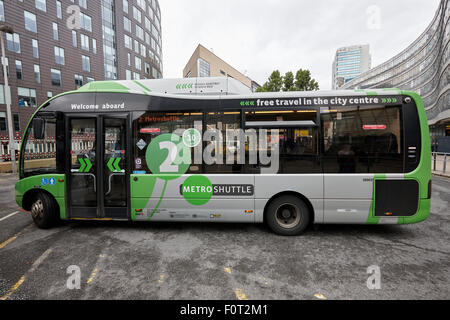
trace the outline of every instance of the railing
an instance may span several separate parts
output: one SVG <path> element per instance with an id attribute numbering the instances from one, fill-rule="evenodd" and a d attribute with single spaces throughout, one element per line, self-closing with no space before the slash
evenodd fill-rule
<path id="1" fill-rule="evenodd" d="M 432 153 L 432 169 L 433 173 L 439 173 L 446 174 L 450 175 L 450 163 L 449 165 L 450 159 L 450 153 L 441 153 L 436 152 Z"/>

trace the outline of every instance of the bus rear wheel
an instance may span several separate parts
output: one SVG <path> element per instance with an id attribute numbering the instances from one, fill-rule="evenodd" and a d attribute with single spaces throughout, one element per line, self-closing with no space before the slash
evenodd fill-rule
<path id="1" fill-rule="evenodd" d="M 300 199 L 294 196 L 287 195 L 274 199 L 269 205 L 266 212 L 266 222 L 269 227 L 274 233 L 285 236 L 294 236 L 302 234 L 308 226 L 310 221 L 310 213 L 307 205 Z"/>
<path id="2" fill-rule="evenodd" d="M 52 197 L 45 193 L 39 192 L 34 196 L 31 207 L 31 214 L 34 222 L 38 227 L 43 229 L 47 229 L 55 225 L 58 219 L 58 207 L 56 201 Z"/>

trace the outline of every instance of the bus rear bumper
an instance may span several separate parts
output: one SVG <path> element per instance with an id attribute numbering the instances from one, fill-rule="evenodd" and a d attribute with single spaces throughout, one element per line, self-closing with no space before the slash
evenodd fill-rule
<path id="1" fill-rule="evenodd" d="M 417 212 L 414 216 L 408 217 L 403 217 L 399 218 L 399 224 L 413 224 L 422 222 L 426 220 L 430 215 L 431 203 L 431 199 L 420 199 L 419 204 L 419 208 Z"/>

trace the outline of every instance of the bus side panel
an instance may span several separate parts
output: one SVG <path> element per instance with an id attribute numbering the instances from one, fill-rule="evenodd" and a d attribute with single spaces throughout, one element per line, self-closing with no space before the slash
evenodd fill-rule
<path id="1" fill-rule="evenodd" d="M 310 201 L 314 211 L 314 223 L 323 223 L 323 174 L 306 174 L 296 175 L 255 175 L 255 196 L 256 222 L 262 222 L 263 220 L 264 209 L 268 201 L 273 197 L 283 192 L 291 192 L 300 194 Z"/>
<path id="2" fill-rule="evenodd" d="M 326 197 L 324 200 L 324 223 L 339 223 L 362 224 L 366 223 L 368 214 L 370 210 L 372 198 L 374 174 L 324 174 L 324 188 Z"/>
<path id="3" fill-rule="evenodd" d="M 243 222 L 252 223 L 255 221 L 254 210 L 254 193 L 248 194 L 213 195 L 210 199 L 205 198 L 203 203 L 197 205 L 189 203 L 181 193 L 181 188 L 186 179 L 192 175 L 185 175 L 177 179 L 167 181 L 156 176 L 152 175 L 137 175 L 131 177 L 132 203 L 132 219 L 138 221 L 168 221 L 203 222 L 207 221 L 212 222 Z M 212 186 L 235 186 L 250 185 L 254 187 L 254 175 L 201 175 L 209 180 Z M 135 176 L 138 180 L 134 181 Z"/>
<path id="4" fill-rule="evenodd" d="M 65 175 L 59 174 L 48 174 L 44 175 L 39 175 L 26 178 L 20 180 L 16 183 L 15 190 L 15 196 L 17 204 L 22 208 L 23 206 L 23 198 L 26 193 L 32 190 L 44 190 L 50 193 L 54 197 L 58 204 L 60 208 L 60 215 L 61 219 L 66 219 L 65 194 L 66 193 L 65 186 Z"/>

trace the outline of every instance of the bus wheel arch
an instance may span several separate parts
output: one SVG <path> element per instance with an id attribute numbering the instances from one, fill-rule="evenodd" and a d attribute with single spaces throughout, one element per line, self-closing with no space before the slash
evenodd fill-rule
<path id="1" fill-rule="evenodd" d="M 22 204 L 23 209 L 31 212 L 32 217 L 34 221 L 37 226 L 44 229 L 49 228 L 54 225 L 58 221 L 60 212 L 60 208 L 56 200 L 52 194 L 45 190 L 36 189 L 32 189 L 24 194 Z M 34 212 L 37 206 L 42 206 L 43 214 L 39 217 L 37 217 L 35 212 Z"/>
<path id="2" fill-rule="evenodd" d="M 304 232 L 305 229 L 314 223 L 314 208 L 308 198 L 302 194 L 294 191 L 284 191 L 286 192 L 281 192 L 271 197 L 267 202 L 264 208 L 264 224 L 268 225 L 273 231 L 279 234 L 284 235 L 298 235 Z M 273 216 L 273 207 L 277 205 L 279 201 L 284 202 L 292 202 L 294 206 L 303 208 L 302 212 L 307 211 L 306 223 L 301 227 L 299 231 L 292 230 L 292 232 L 288 231 L 280 230 L 274 230 L 278 229 L 273 220 L 273 217 L 267 215 L 272 214 Z"/>

